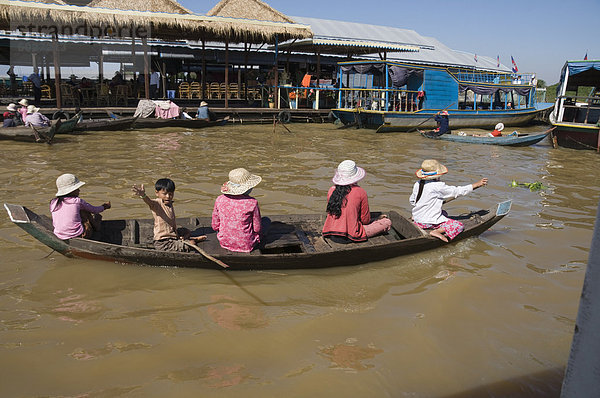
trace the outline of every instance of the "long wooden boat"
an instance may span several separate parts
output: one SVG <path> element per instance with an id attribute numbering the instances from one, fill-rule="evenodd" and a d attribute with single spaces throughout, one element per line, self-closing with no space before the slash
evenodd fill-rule
<path id="1" fill-rule="evenodd" d="M 210 227 L 210 217 L 178 219 L 178 225 L 193 230 L 192 235 L 207 235 L 207 240 L 197 244 L 203 251 L 228 265 L 230 270 L 317 268 L 354 265 L 392 258 L 403 255 L 437 248 L 449 244 L 431 236 L 413 224 L 409 218 L 394 211 L 386 212 L 394 226 L 388 234 L 375 237 L 361 243 L 340 244 L 322 237 L 321 232 L 325 218 L 324 214 L 310 215 L 284 215 L 271 217 L 272 223 L 262 246 L 250 253 L 234 253 L 221 248 L 214 232 Z M 53 233 L 52 219 L 44 215 L 39 215 L 23 206 L 5 203 L 5 208 L 13 222 L 45 245 L 66 256 L 157 266 L 191 267 L 217 269 L 221 267 L 200 253 L 179 253 L 154 250 L 152 245 L 153 229 L 153 219 L 106 220 L 102 222 L 101 231 L 95 233 L 92 239 L 75 238 L 61 241 Z M 453 242 L 480 234 L 502 219 L 510 210 L 511 201 L 507 201 L 487 210 L 481 210 L 455 217 L 465 223 L 465 229 Z"/>
<path id="2" fill-rule="evenodd" d="M 57 131 L 61 124 L 61 120 L 52 121 L 51 126 L 47 127 L 22 126 L 12 127 L 0 128 L 0 139 L 4 140 L 8 140 L 43 143 L 51 143 Z"/>
<path id="3" fill-rule="evenodd" d="M 581 61 L 567 61 L 563 67 L 560 78 L 554 110 L 550 117 L 550 121 L 556 128 L 553 134 L 559 146 L 576 149 L 592 149 L 600 152 L 600 60 L 585 60 Z M 579 87 L 586 87 L 587 96 L 577 96 Z"/>
<path id="4" fill-rule="evenodd" d="M 440 136 L 433 136 L 421 131 L 421 135 L 427 138 L 461 143 L 494 145 L 507 146 L 513 146 L 517 147 L 528 146 L 538 143 L 551 134 L 555 127 L 553 127 L 541 133 L 533 134 L 524 134 L 506 135 L 498 137 L 486 137 L 469 135 L 449 134 L 444 134 Z"/>
<path id="5" fill-rule="evenodd" d="M 331 111 L 345 125 L 354 124 L 358 127 L 375 128 L 379 132 L 413 131 L 418 128 L 429 129 L 436 127 L 435 115 L 445 109 L 449 114 L 449 124 L 451 129 L 464 128 L 491 128 L 501 121 L 507 126 L 521 126 L 529 124 L 538 114 L 547 111 L 550 107 L 537 106 L 535 101 L 534 75 L 516 75 L 505 72 L 494 72 L 453 67 L 443 67 L 387 61 L 354 61 L 339 63 L 339 73 L 343 87 L 338 89 L 338 106 Z"/>
<path id="6" fill-rule="evenodd" d="M 86 120 L 81 117 L 80 116 L 80 120 L 77 124 L 75 130 L 78 131 L 119 131 L 129 129 L 131 128 L 138 118 L 139 117 L 124 117 L 116 119 L 112 118 L 94 119 L 90 119 Z"/>
<path id="7" fill-rule="evenodd" d="M 193 129 L 197 129 L 216 126 L 221 126 L 227 124 L 229 120 L 229 116 L 224 118 L 212 121 L 208 121 L 200 119 L 171 119 L 149 118 L 138 118 L 133 125 L 134 128 L 152 128 L 175 127 L 181 127 Z"/>

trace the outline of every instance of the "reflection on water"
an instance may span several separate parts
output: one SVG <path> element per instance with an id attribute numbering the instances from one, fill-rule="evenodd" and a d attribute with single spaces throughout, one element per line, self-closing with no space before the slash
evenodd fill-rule
<path id="1" fill-rule="evenodd" d="M 208 216 L 231 168 L 245 167 L 264 178 L 253 192 L 264 214 L 322 213 L 335 166 L 344 159 L 353 159 L 368 172 L 361 184 L 367 191 L 372 209 L 409 211 L 408 198 L 421 160 L 435 157 L 450 169 L 444 181 L 460 186 L 488 176 L 490 185 L 447 205 L 450 213 L 461 213 L 513 199 L 512 213 L 483 235 L 436 250 L 360 266 L 318 270 L 255 271 L 226 274 L 204 270 L 143 267 L 67 258 L 52 252 L 10 222 L 6 216 L 0 218 L 0 361 L 3 371 L 1 396 L 172 396 L 191 396 L 218 391 L 218 396 L 238 396 L 319 395 L 326 385 L 329 396 L 481 396 L 529 396 L 538 390 L 557 397 L 569 350 L 600 190 L 598 155 L 592 151 L 554 150 L 547 141 L 525 148 L 466 145 L 425 139 L 415 134 L 378 134 L 368 130 L 341 129 L 325 124 L 290 124 L 291 133 L 268 126 L 229 126 L 199 130 L 173 129 L 108 132 L 59 137 L 52 146 L 4 141 L 0 154 L 1 198 L 6 202 L 23 204 L 46 215 L 57 175 L 70 171 L 86 182 L 80 196 L 94 205 L 110 198 L 113 207 L 104 214 L 105 219 L 152 217 L 144 204 L 130 193 L 130 185 L 143 182 L 148 188 L 161 176 L 175 180 L 177 217 Z M 542 182 L 547 189 L 535 192 L 509 186 L 511 181 Z M 534 132 L 544 127 L 531 127 L 523 131 Z"/>

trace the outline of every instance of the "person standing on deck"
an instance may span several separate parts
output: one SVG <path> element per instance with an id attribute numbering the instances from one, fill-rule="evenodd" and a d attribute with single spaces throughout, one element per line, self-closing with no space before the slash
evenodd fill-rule
<path id="1" fill-rule="evenodd" d="M 34 99 L 34 104 L 39 105 L 41 101 L 41 87 L 42 83 L 41 78 L 39 75 L 39 68 L 35 67 L 33 72 L 28 78 L 28 80 L 32 82 L 33 87 Z"/>
<path id="2" fill-rule="evenodd" d="M 153 69 L 149 79 L 150 91 L 150 98 L 155 100 L 158 96 L 158 92 L 160 85 L 160 73 Z"/>

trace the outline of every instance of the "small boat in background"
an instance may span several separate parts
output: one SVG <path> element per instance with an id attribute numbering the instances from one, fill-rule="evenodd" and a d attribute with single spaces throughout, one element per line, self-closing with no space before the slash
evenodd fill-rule
<path id="1" fill-rule="evenodd" d="M 123 130 L 130 129 L 138 118 L 138 117 L 107 118 L 99 119 L 90 119 L 86 120 L 81 116 L 79 121 L 76 126 L 75 131 L 118 131 Z"/>
<path id="2" fill-rule="evenodd" d="M 61 125 L 61 120 L 54 120 L 49 127 L 20 126 L 14 127 L 6 127 L 0 128 L 0 140 L 8 140 L 43 143 L 51 143 L 58 129 Z"/>
<path id="3" fill-rule="evenodd" d="M 179 118 L 175 119 L 147 118 L 138 118 L 133 125 L 134 128 L 152 128 L 175 127 L 181 127 L 193 129 L 198 129 L 207 127 L 220 126 L 227 124 L 229 120 L 229 115 L 224 118 L 212 121 L 208 121 L 200 119 L 183 119 Z"/>
<path id="4" fill-rule="evenodd" d="M 507 146 L 527 146 L 535 144 L 541 141 L 549 135 L 556 128 L 554 127 L 541 133 L 533 134 L 518 134 L 513 133 L 497 137 L 478 136 L 462 134 L 443 134 L 439 136 L 434 136 L 421 131 L 420 130 L 421 135 L 427 138 L 440 140 L 457 142 L 461 143 L 494 145 Z"/>
<path id="5" fill-rule="evenodd" d="M 465 229 L 451 242 L 445 242 L 432 236 L 415 225 L 410 218 L 393 211 L 386 213 L 392 222 L 392 228 L 388 233 L 370 238 L 366 242 L 343 244 L 324 238 L 321 233 L 326 214 L 304 215 L 282 215 L 270 217 L 272 222 L 260 247 L 249 253 L 232 252 L 222 248 L 211 225 L 211 217 L 178 219 L 178 226 L 185 227 L 192 231 L 192 236 L 207 235 L 207 240 L 197 243 L 200 253 L 181 253 L 155 250 L 153 246 L 153 219 L 103 220 L 99 231 L 95 232 L 91 239 L 76 238 L 61 240 L 54 235 L 52 220 L 44 215 L 39 215 L 23 206 L 11 204 L 4 204 L 11 221 L 42 243 L 66 256 L 133 264 L 220 269 L 222 265 L 217 265 L 215 259 L 226 264 L 230 270 L 322 268 L 363 264 L 437 248 L 484 232 L 503 218 L 510 211 L 511 201 L 507 201 L 485 210 L 479 210 L 453 217 L 464 223 Z M 371 217 L 377 217 L 382 213 L 371 213 Z"/>
<path id="6" fill-rule="evenodd" d="M 559 146 L 577 149 L 593 149 L 600 152 L 600 60 L 585 60 L 581 61 L 567 61 L 563 67 L 560 78 L 554 110 L 550 115 L 550 121 L 556 128 L 553 134 Z M 578 94 L 580 87 L 585 87 L 586 91 L 590 90 L 588 95 L 580 96 Z"/>

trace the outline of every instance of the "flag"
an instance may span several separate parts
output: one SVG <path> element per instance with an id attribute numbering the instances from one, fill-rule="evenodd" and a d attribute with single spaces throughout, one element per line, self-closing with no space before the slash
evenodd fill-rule
<path id="1" fill-rule="evenodd" d="M 518 72 L 518 68 L 514 59 L 511 54 L 512 70 L 513 71 L 511 72 L 516 73 Z"/>
<path id="2" fill-rule="evenodd" d="M 500 58 L 498 54 L 497 59 L 497 67 L 500 67 Z"/>
<path id="3" fill-rule="evenodd" d="M 584 60 L 587 60 L 588 59 L 587 52 L 586 53 L 584 57 Z"/>
<path id="4" fill-rule="evenodd" d="M 478 62 L 477 55 L 476 53 L 474 56 L 474 61 L 477 62 Z"/>

